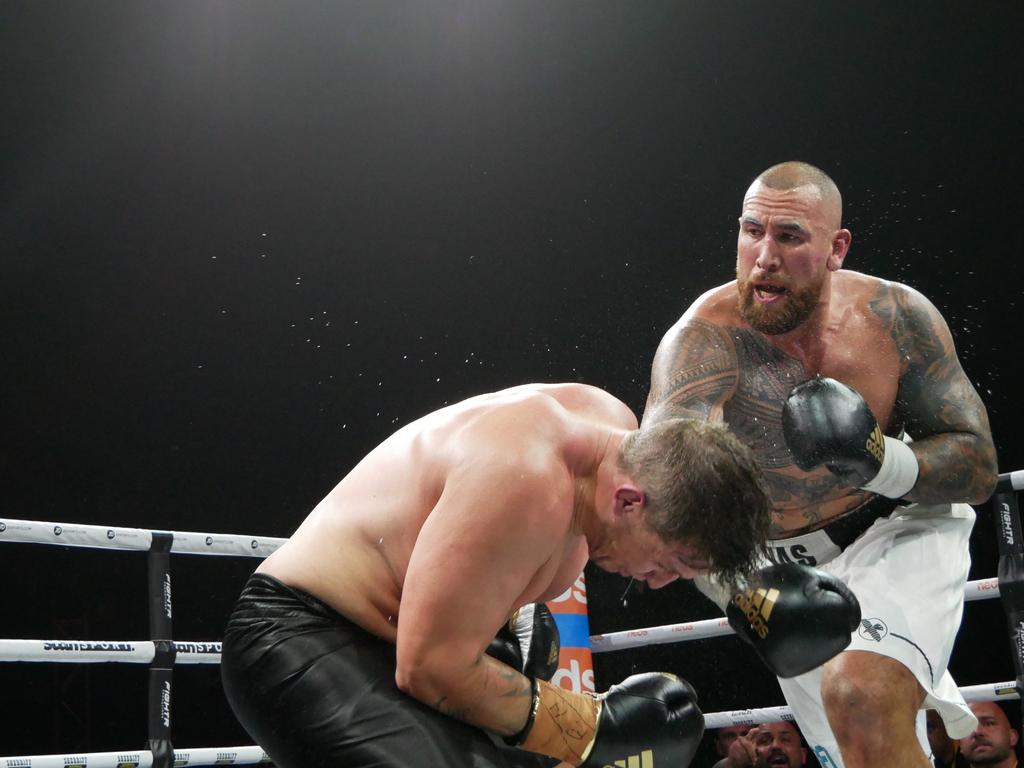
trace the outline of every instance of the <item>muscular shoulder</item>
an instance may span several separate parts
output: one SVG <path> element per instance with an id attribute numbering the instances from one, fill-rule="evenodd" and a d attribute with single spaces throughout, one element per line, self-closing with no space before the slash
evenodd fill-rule
<path id="1" fill-rule="evenodd" d="M 575 384 L 531 384 L 500 392 L 482 408 L 477 409 L 459 428 L 455 441 L 463 464 L 475 457 L 486 457 L 486 461 L 500 464 L 524 475 L 542 477 L 549 469 L 556 474 L 561 473 L 566 444 L 575 439 L 581 422 L 606 428 L 633 429 L 636 425 L 636 418 L 625 405 L 607 393 L 594 387 Z"/>
<path id="2" fill-rule="evenodd" d="M 902 283 L 845 269 L 836 273 L 833 279 L 833 292 L 838 291 L 846 302 L 856 304 L 874 311 L 878 316 L 893 319 L 899 311 L 910 310 L 935 309 L 926 297 L 918 291 Z"/>
<path id="3" fill-rule="evenodd" d="M 739 325 L 741 321 L 738 310 L 738 300 L 736 281 L 731 281 L 706 292 L 693 302 L 681 318 L 680 323 L 695 319 L 722 327 L 730 327 Z"/>
<path id="4" fill-rule="evenodd" d="M 890 328 L 909 315 L 916 313 L 939 313 L 934 306 L 922 293 L 907 285 L 900 283 L 857 273 L 851 273 L 847 279 L 861 301 Z"/>
<path id="5" fill-rule="evenodd" d="M 626 404 L 608 392 L 595 386 L 575 383 L 545 385 L 542 391 L 566 411 L 569 418 L 582 418 L 610 427 L 625 429 L 634 429 L 638 426 L 636 416 Z"/>
<path id="6" fill-rule="evenodd" d="M 735 281 L 707 292 L 697 299 L 665 334 L 658 348 L 655 364 L 661 359 L 670 358 L 674 360 L 673 366 L 677 367 L 676 357 L 682 352 L 689 359 L 704 359 L 710 356 L 729 355 L 732 348 L 733 329 L 741 324 L 737 308 Z"/>
<path id="7" fill-rule="evenodd" d="M 920 345 L 945 327 L 945 323 L 936 307 L 921 293 L 908 285 L 854 272 L 844 271 L 844 292 L 884 328 L 904 355 Z"/>
<path id="8" fill-rule="evenodd" d="M 703 359 L 710 355 L 717 356 L 722 353 L 728 354 L 732 347 L 732 329 L 741 324 L 737 309 L 735 281 L 706 292 L 695 301 L 663 336 L 656 354 L 655 365 L 670 359 L 676 368 L 678 354 L 683 353 L 690 359 Z"/>
<path id="9" fill-rule="evenodd" d="M 506 496 L 530 495 L 537 486 L 549 486 L 566 476 L 567 468 L 562 456 L 568 426 L 565 410 L 550 398 L 539 394 L 532 394 L 515 400 L 501 403 L 476 414 L 452 436 L 449 476 L 464 480 L 470 476 L 492 486 Z"/>
<path id="10" fill-rule="evenodd" d="M 651 385 L 643 422 L 649 424 L 668 418 L 721 418 L 723 404 L 731 397 L 737 383 L 738 365 L 735 336 L 740 322 L 736 305 L 736 288 L 734 281 L 709 291 L 696 300 L 680 319 L 664 336 L 655 355 L 651 375 Z"/>

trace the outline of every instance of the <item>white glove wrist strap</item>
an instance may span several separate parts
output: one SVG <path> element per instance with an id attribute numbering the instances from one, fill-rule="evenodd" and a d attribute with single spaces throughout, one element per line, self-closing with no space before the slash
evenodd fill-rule
<path id="1" fill-rule="evenodd" d="M 883 462 L 876 476 L 868 483 L 862 486 L 862 489 L 894 499 L 899 499 L 909 493 L 916 483 L 919 471 L 918 461 L 910 446 L 896 438 L 884 436 L 885 451 Z"/>
<path id="2" fill-rule="evenodd" d="M 517 610 L 510 621 L 509 625 L 519 644 L 524 663 L 529 657 L 533 636 L 533 623 L 536 607 L 536 603 L 528 603 Z"/>

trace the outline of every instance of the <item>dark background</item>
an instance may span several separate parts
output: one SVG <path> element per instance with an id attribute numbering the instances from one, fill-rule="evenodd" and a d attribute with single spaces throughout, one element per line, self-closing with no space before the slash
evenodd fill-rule
<path id="1" fill-rule="evenodd" d="M 0 452 L 3 516 L 55 521 L 286 536 L 349 467 L 397 426 L 465 396 L 529 381 L 583 381 L 604 387 L 641 411 L 653 352 L 663 332 L 699 293 L 733 276 L 736 219 L 745 187 L 760 170 L 783 159 L 806 159 L 831 173 L 843 191 L 853 244 L 846 266 L 908 283 L 928 295 L 947 317 L 968 374 L 988 404 L 1003 472 L 1024 466 L 1013 358 L 1019 354 L 1021 287 L 1021 3 L 583 2 L 460 0 L 405 2 L 8 2 L 0 5 L 0 218 L 4 438 Z M 4 544 L 0 549 L 0 637 L 143 640 L 147 635 L 144 555 Z M 145 741 L 144 667 L 0 664 L 0 755 L 139 748 Z M 594 656 L 599 688 L 637 670 L 672 669 L 696 683 L 705 711 L 782 703 L 774 682 L 734 637 Z M 181 639 L 215 639 L 253 560 L 175 557 L 175 635 Z M 685 584 L 622 598 L 625 580 L 588 570 L 591 629 L 601 632 L 710 617 L 714 609 Z M 215 746 L 251 743 L 225 708 L 214 667 L 175 671 L 175 744 Z M 970 604 L 951 668 L 962 685 L 1013 677 L 1001 608 L 991 602 Z M 995 546 L 990 517 L 982 512 L 973 541 L 974 578 L 995 575 Z"/>

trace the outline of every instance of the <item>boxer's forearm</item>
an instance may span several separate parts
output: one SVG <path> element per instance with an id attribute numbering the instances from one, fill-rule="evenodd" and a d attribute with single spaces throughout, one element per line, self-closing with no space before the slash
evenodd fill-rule
<path id="1" fill-rule="evenodd" d="M 924 504 L 961 502 L 973 504 L 980 504 L 988 500 L 994 490 L 997 479 L 997 466 L 996 453 L 990 438 L 972 433 L 944 433 L 914 441 L 910 446 L 918 460 L 919 470 L 917 482 L 905 498 L 910 501 Z"/>
<path id="2" fill-rule="evenodd" d="M 996 455 L 985 405 L 971 380 L 961 366 L 949 327 L 936 308 L 920 294 L 908 287 L 883 281 L 869 308 L 891 329 L 892 339 L 905 366 L 901 374 L 895 410 L 907 431 L 916 440 L 911 447 L 918 461 L 918 480 L 905 498 L 923 504 L 961 502 L 977 504 L 985 502 L 994 490 L 997 470 Z"/>
<path id="3" fill-rule="evenodd" d="M 446 715 L 502 736 L 512 736 L 523 728 L 532 704 L 532 691 L 530 679 L 512 668 L 484 654 L 477 663 L 464 669 L 449 667 L 431 674 L 414 675 L 412 684 L 403 688 L 405 692 Z"/>

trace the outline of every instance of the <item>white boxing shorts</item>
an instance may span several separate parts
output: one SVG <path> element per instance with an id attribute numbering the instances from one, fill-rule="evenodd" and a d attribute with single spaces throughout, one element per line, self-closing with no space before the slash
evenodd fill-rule
<path id="1" fill-rule="evenodd" d="M 964 591 L 970 565 L 969 540 L 975 517 L 974 509 L 965 504 L 897 508 L 891 515 L 878 519 L 841 552 L 827 534 L 827 528 L 797 537 L 769 542 L 775 553 L 793 552 L 846 583 L 859 599 L 863 619 L 847 650 L 864 651 L 890 657 L 909 669 L 927 694 L 916 727 L 925 755 L 930 753 L 924 726 L 924 709 L 934 709 L 940 714 L 952 739 L 966 737 L 978 724 L 947 669 L 963 611 Z M 813 754 L 824 768 L 838 768 L 844 765 L 827 720 L 820 697 L 821 672 L 820 668 L 798 677 L 778 681 Z"/>

